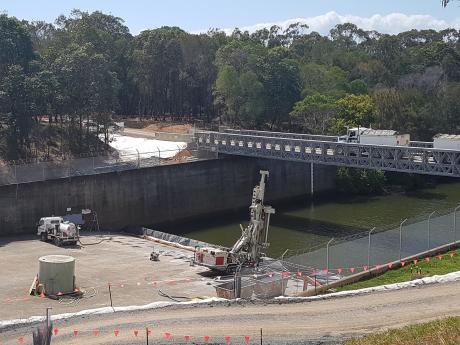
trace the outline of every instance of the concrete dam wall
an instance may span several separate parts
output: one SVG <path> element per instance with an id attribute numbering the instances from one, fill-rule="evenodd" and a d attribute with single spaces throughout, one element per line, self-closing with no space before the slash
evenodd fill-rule
<path id="1" fill-rule="evenodd" d="M 64 215 L 67 207 L 72 207 L 74 213 L 85 207 L 97 211 L 100 226 L 106 229 L 119 230 L 126 227 L 167 223 L 238 209 L 249 206 L 253 187 L 260 180 L 259 169 L 270 170 L 270 177 L 266 197 L 271 202 L 302 196 L 310 195 L 310 164 L 240 157 L 227 157 L 221 159 L 200 161 L 132 170 L 6 186 L 0 187 L 0 236 L 9 234 L 34 233 L 39 219 L 44 216 Z M 335 167 L 315 165 L 314 170 L 315 183 L 314 188 L 315 193 L 334 188 Z"/>

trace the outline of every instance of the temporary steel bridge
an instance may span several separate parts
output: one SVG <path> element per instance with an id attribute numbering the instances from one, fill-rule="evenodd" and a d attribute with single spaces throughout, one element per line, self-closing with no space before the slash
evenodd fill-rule
<path id="1" fill-rule="evenodd" d="M 460 151 L 433 148 L 433 144 L 428 142 L 412 142 L 410 146 L 391 146 L 344 143 L 338 142 L 337 136 L 329 136 L 276 132 L 226 129 L 220 132 L 210 131 L 196 131 L 195 138 L 198 148 L 224 154 L 293 161 L 320 164 L 400 172 L 455 177 L 460 177 Z"/>

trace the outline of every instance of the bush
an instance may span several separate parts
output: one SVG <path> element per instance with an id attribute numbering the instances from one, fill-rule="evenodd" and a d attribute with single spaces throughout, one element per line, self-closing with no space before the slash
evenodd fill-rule
<path id="1" fill-rule="evenodd" d="M 373 194 L 378 194 L 383 193 L 386 182 L 386 178 L 383 171 L 351 168 L 342 167 L 338 169 L 336 181 L 337 188 L 339 192 L 350 194 L 358 194 L 362 195 Z"/>

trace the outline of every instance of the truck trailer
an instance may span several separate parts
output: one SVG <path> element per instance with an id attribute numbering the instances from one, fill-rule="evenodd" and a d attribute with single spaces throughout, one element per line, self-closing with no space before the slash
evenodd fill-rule
<path id="1" fill-rule="evenodd" d="M 443 149 L 460 151 L 460 135 L 444 134 L 439 134 L 433 137 L 433 148 L 438 149 Z"/>
<path id="2" fill-rule="evenodd" d="M 338 141 L 346 143 L 355 143 L 371 145 L 396 146 L 410 146 L 410 134 L 400 134 L 393 130 L 380 130 L 361 127 L 356 128 L 348 128 L 346 135 L 339 137 Z"/>

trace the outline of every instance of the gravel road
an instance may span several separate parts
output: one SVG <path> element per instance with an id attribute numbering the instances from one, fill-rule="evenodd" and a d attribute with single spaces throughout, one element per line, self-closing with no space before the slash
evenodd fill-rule
<path id="1" fill-rule="evenodd" d="M 363 295 L 305 302 L 285 303 L 252 303 L 189 307 L 178 307 L 142 312 L 132 312 L 72 319 L 65 321 L 57 321 L 54 326 L 59 330 L 58 335 L 54 337 L 52 344 L 83 344 L 87 345 L 100 344 L 146 344 L 145 327 L 151 328 L 150 344 L 185 344 L 184 335 L 190 336 L 189 344 L 206 344 L 204 336 L 209 336 L 208 344 L 246 344 L 248 340 L 244 336 L 250 336 L 249 344 L 260 344 L 260 329 L 263 328 L 263 344 L 340 344 L 344 339 L 389 328 L 393 328 L 443 317 L 460 315 L 460 282 L 455 283 L 435 284 L 421 287 Z M 18 344 L 18 337 L 25 336 L 24 344 L 31 343 L 31 328 L 21 328 L 7 331 L 0 335 L 0 344 Z M 171 333 L 171 338 L 165 339 L 165 332 Z M 139 330 L 138 336 L 134 336 L 134 330 Z M 78 335 L 74 336 L 73 331 L 78 329 Z M 115 330 L 119 331 L 118 337 L 113 334 Z M 99 332 L 96 336 L 94 330 Z"/>

